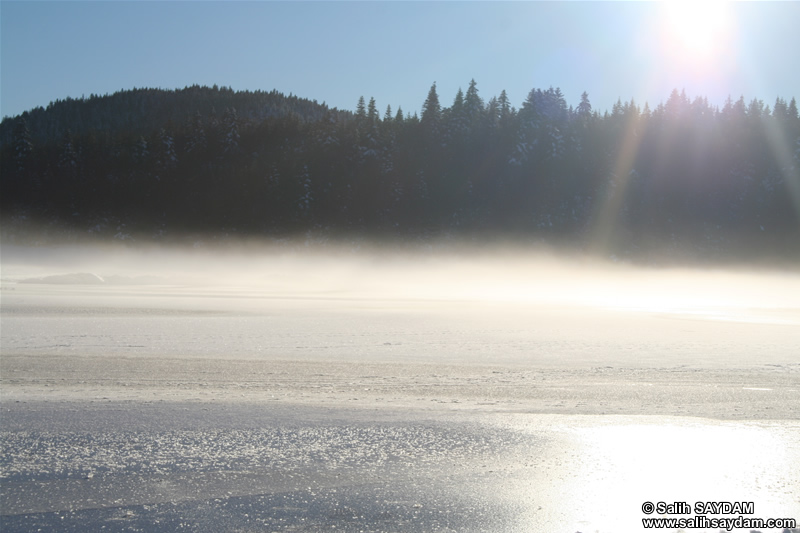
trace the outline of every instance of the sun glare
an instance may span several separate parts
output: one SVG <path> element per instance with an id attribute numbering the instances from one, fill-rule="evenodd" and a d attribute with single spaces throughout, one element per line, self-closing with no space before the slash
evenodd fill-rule
<path id="1" fill-rule="evenodd" d="M 691 1 L 675 0 L 663 2 L 663 19 L 665 34 L 665 44 L 676 57 L 684 62 L 707 61 L 712 60 L 725 51 L 729 44 L 731 25 L 727 2 L 718 0 L 697 0 Z"/>

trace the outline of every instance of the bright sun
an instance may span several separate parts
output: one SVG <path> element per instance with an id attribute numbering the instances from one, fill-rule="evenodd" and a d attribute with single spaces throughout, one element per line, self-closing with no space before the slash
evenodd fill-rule
<path id="1" fill-rule="evenodd" d="M 662 2 L 663 12 L 663 20 L 666 40 L 671 52 L 684 61 L 693 62 L 697 61 L 704 62 L 712 59 L 723 53 L 727 47 L 732 28 L 728 9 L 727 2 L 719 0 L 670 0 Z"/>

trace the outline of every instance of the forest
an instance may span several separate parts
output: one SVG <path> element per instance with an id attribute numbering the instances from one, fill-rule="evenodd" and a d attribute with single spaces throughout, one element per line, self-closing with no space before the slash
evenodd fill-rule
<path id="1" fill-rule="evenodd" d="M 423 102 L 420 115 L 378 106 L 374 98 L 359 98 L 353 112 L 274 91 L 234 91 L 230 88 L 193 86 L 178 90 L 138 89 L 58 101 L 3 120 L 0 127 L 0 200 L 3 243 L 92 237 L 104 240 L 147 242 L 194 236 L 279 239 L 300 236 L 316 239 L 363 238 L 390 241 L 446 238 L 544 243 L 622 257 L 767 258 L 800 259 L 800 121 L 796 100 L 777 97 L 771 107 L 759 99 L 729 98 L 721 108 L 677 89 L 657 107 L 618 100 L 611 110 L 595 110 L 586 91 L 573 107 L 558 88 L 533 89 L 517 108 L 504 93 L 485 99 L 473 79 L 448 105 L 442 105 L 434 82 Z"/>

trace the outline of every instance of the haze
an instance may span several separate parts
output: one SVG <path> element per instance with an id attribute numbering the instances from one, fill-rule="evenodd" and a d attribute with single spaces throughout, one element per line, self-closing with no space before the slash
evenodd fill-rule
<path id="1" fill-rule="evenodd" d="M 130 524 L 166 533 L 180 524 L 228 532 L 256 526 L 274 531 L 331 530 L 430 531 L 442 527 L 464 531 L 626 531 L 641 528 L 643 501 L 753 501 L 759 517 L 800 517 L 798 422 L 800 321 L 800 274 L 791 270 L 650 267 L 508 247 L 463 247 L 450 244 L 397 248 L 350 244 L 313 246 L 287 241 L 270 245 L 155 247 L 84 245 L 38 247 L 2 246 L 2 431 L 0 435 L 0 505 L 4 529 L 24 531 L 40 526 L 122 530 Z"/>
<path id="2" fill-rule="evenodd" d="M 575 254 L 559 256 L 556 252 L 516 251 L 511 247 L 470 247 L 448 244 L 402 249 L 357 244 L 313 246 L 284 243 L 276 245 L 245 244 L 216 247 L 197 243 L 193 246 L 64 245 L 38 248 L 10 245 L 3 246 L 3 278 L 6 283 L 23 279 L 82 272 L 108 277 L 114 286 L 113 276 L 152 278 L 134 284 L 153 284 L 182 289 L 248 291 L 266 298 L 283 296 L 328 297 L 385 300 L 424 300 L 522 304 L 535 307 L 554 305 L 693 315 L 706 318 L 799 324 L 797 313 L 800 309 L 800 274 L 783 268 L 714 267 L 710 268 L 639 266 L 612 260 L 605 261 Z"/>

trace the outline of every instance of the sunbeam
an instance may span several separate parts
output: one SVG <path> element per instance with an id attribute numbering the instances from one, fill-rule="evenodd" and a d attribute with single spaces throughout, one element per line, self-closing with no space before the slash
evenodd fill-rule
<path id="1" fill-rule="evenodd" d="M 800 169 L 794 160 L 792 152 L 792 148 L 788 145 L 789 138 L 778 129 L 780 126 L 773 121 L 763 126 L 764 131 L 770 151 L 777 163 L 785 189 L 794 211 L 795 219 L 800 230 Z"/>
<path id="2" fill-rule="evenodd" d="M 621 143 L 609 181 L 607 192 L 596 215 L 589 247 L 590 251 L 594 253 L 600 253 L 607 252 L 612 245 L 617 221 L 623 207 L 626 193 L 632 176 L 634 172 L 634 163 L 641 141 L 636 127 L 639 119 L 638 110 L 634 109 L 625 118 L 625 124 Z"/>

